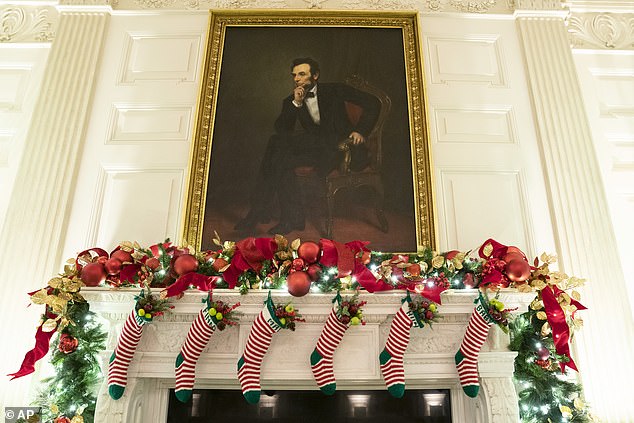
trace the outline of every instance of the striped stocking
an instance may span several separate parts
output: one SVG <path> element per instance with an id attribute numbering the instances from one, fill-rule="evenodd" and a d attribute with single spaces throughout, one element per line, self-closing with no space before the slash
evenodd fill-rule
<path id="1" fill-rule="evenodd" d="M 399 310 L 396 314 L 391 324 L 386 344 L 379 356 L 380 368 L 389 393 L 396 398 L 400 398 L 404 395 L 405 383 L 403 361 L 403 357 L 409 343 L 410 337 L 410 331 L 412 326 L 421 327 L 409 307 L 410 302 L 409 293 L 407 298 L 403 300 L 403 303 Z"/>
<path id="2" fill-rule="evenodd" d="M 195 367 L 201 353 L 208 343 L 210 338 L 217 328 L 217 320 L 209 314 L 209 309 L 206 305 L 199 313 L 190 328 L 185 341 L 176 359 L 175 368 L 176 383 L 175 386 L 175 394 L 178 400 L 185 403 L 191 398 L 195 377 Z"/>
<path id="3" fill-rule="evenodd" d="M 275 315 L 273 303 L 269 292 L 269 296 L 265 303 L 264 308 L 255 320 L 251 329 L 246 343 L 244 352 L 237 365 L 238 373 L 238 378 L 245 398 L 248 403 L 254 404 L 259 402 L 261 389 L 260 384 L 260 372 L 263 359 L 271 343 L 273 335 L 281 330 L 282 326 L 279 320 Z"/>
<path id="4" fill-rule="evenodd" d="M 479 352 L 487 337 L 489 329 L 494 323 L 483 304 L 484 300 L 481 295 L 475 300 L 476 306 L 471 316 L 462 342 L 459 350 L 455 356 L 455 361 L 461 385 L 466 395 L 474 399 L 478 395 L 479 387 L 477 364 Z"/>
<path id="5" fill-rule="evenodd" d="M 123 395 L 127 382 L 127 371 L 142 335 L 144 325 L 148 323 L 147 321 L 137 315 L 136 309 L 133 309 L 126 320 L 118 340 L 117 345 L 109 361 L 108 378 L 108 387 L 110 396 L 115 400 L 119 399 Z"/>
<path id="6" fill-rule="evenodd" d="M 310 357 L 311 369 L 318 386 L 323 393 L 330 396 L 336 392 L 336 382 L 333 369 L 333 356 L 336 349 L 340 343 L 349 326 L 341 322 L 337 317 L 335 310 L 336 304 L 331 310 L 325 326 L 321 333 L 316 346 Z"/>

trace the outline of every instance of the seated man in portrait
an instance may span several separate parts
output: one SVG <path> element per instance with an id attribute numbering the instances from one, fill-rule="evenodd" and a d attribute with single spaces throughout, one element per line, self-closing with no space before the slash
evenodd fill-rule
<path id="1" fill-rule="evenodd" d="M 320 176 L 325 176 L 339 165 L 343 154 L 337 146 L 347 138 L 352 146 L 351 170 L 361 170 L 368 165 L 367 149 L 363 144 L 374 126 L 380 111 L 380 104 L 377 99 L 348 85 L 340 83 L 318 83 L 320 72 L 318 63 L 310 58 L 299 58 L 292 61 L 291 72 L 294 82 L 294 91 L 283 100 L 281 113 L 275 122 L 275 134 L 269 139 L 250 201 L 250 211 L 234 228 L 240 232 L 253 232 L 257 223 L 266 223 L 271 217 L 272 204 L 276 196 L 280 206 L 280 222 L 268 231 L 272 234 L 285 234 L 294 230 L 304 230 L 305 216 L 298 179 L 293 171 L 300 166 L 312 166 Z M 346 101 L 358 106 L 364 111 L 356 124 L 351 123 L 346 110 Z"/>

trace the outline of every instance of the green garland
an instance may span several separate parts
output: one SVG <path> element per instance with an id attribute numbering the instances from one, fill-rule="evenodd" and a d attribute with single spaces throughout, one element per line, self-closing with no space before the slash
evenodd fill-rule
<path id="1" fill-rule="evenodd" d="M 45 385 L 39 393 L 34 405 L 42 407 L 42 420 L 49 423 L 61 415 L 71 418 L 76 415 L 81 415 L 85 423 L 92 423 L 94 419 L 96 400 L 96 393 L 102 380 L 100 366 L 99 353 L 104 350 L 107 333 L 103 331 L 95 313 L 89 310 L 89 304 L 77 302 L 69 306 L 69 315 L 76 324 L 67 326 L 53 344 L 51 362 L 55 370 L 55 375 L 40 381 Z M 58 349 L 62 334 L 67 334 L 77 339 L 78 343 L 75 351 L 67 354 Z"/>
<path id="2" fill-rule="evenodd" d="M 518 352 L 515 362 L 515 368 L 514 375 L 518 392 L 520 416 L 522 423 L 545 423 L 574 422 L 583 423 L 595 421 L 588 408 L 581 398 L 582 388 L 580 384 L 569 381 L 561 373 L 559 362 L 568 358 L 556 354 L 551 332 L 544 336 L 540 333 L 545 322 L 538 317 L 539 311 L 530 307 L 529 311 L 518 316 L 510 322 L 511 341 L 509 348 Z"/>

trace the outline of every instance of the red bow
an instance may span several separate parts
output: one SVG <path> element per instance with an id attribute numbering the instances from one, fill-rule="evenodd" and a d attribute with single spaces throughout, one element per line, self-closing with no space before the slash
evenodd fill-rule
<path id="1" fill-rule="evenodd" d="M 390 290 L 394 288 L 380 279 L 378 280 L 356 255 L 368 251 L 365 246 L 369 242 L 361 241 L 353 241 L 343 244 L 327 239 L 321 239 L 320 243 L 322 251 L 322 256 L 319 262 L 325 266 L 336 266 L 338 269 L 338 277 L 342 277 L 350 275 L 356 279 L 360 286 L 370 293 L 378 291 Z"/>
<path id="2" fill-rule="evenodd" d="M 231 260 L 231 263 L 228 269 L 224 271 L 223 276 L 230 289 L 233 289 L 237 283 L 239 277 L 244 271 L 252 269 L 259 273 L 262 267 L 262 261 L 272 259 L 277 249 L 277 244 L 273 238 L 259 238 L 249 237 L 236 243 L 236 250 Z"/>
<path id="3" fill-rule="evenodd" d="M 570 330 L 566 320 L 566 316 L 557 299 L 557 298 L 563 291 L 556 286 L 547 286 L 542 289 L 541 293 L 547 318 L 552 330 L 554 343 L 557 354 L 565 356 L 570 360 L 567 362 L 559 362 L 563 374 L 566 366 L 578 371 L 575 363 L 571 357 L 569 344 Z M 572 298 L 570 303 L 574 305 L 581 311 L 587 308 Z"/>

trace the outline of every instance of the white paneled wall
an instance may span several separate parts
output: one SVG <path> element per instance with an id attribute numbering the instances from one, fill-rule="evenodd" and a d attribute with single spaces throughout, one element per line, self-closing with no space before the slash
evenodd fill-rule
<path id="1" fill-rule="evenodd" d="M 83 247 L 98 246 L 108 249 L 125 240 L 134 240 L 146 245 L 168 238 L 178 239 L 186 184 L 190 144 L 192 140 L 207 24 L 207 12 L 183 15 L 143 16 L 113 15 L 102 59 L 100 73 L 78 179 L 65 256 L 71 256 Z"/>
<path id="2" fill-rule="evenodd" d="M 516 245 L 531 254 L 545 251 L 555 252 L 550 218 L 545 206 L 546 195 L 525 74 L 513 19 L 486 18 L 457 20 L 445 17 L 424 16 L 422 20 L 423 45 L 429 128 L 432 146 L 438 218 L 439 245 L 441 250 L 456 248 L 466 250 L 474 248 L 490 236 L 504 243 Z"/>
<path id="3" fill-rule="evenodd" d="M 17 169 L 22 155 L 24 141 L 42 79 L 50 44 L 0 44 L 0 211 L 0 229 L 4 220 Z"/>
<path id="4" fill-rule="evenodd" d="M 627 265 L 634 255 L 634 247 L 632 241 L 634 235 L 634 152 L 634 51 L 611 51 L 575 50 L 574 56 L 581 85 L 585 87 L 583 92 L 586 111 L 592 132 L 595 148 L 601 169 L 605 190 L 608 200 L 622 263 Z M 625 276 L 629 290 L 630 304 L 634 304 L 634 277 L 631 272 L 626 271 Z"/>

